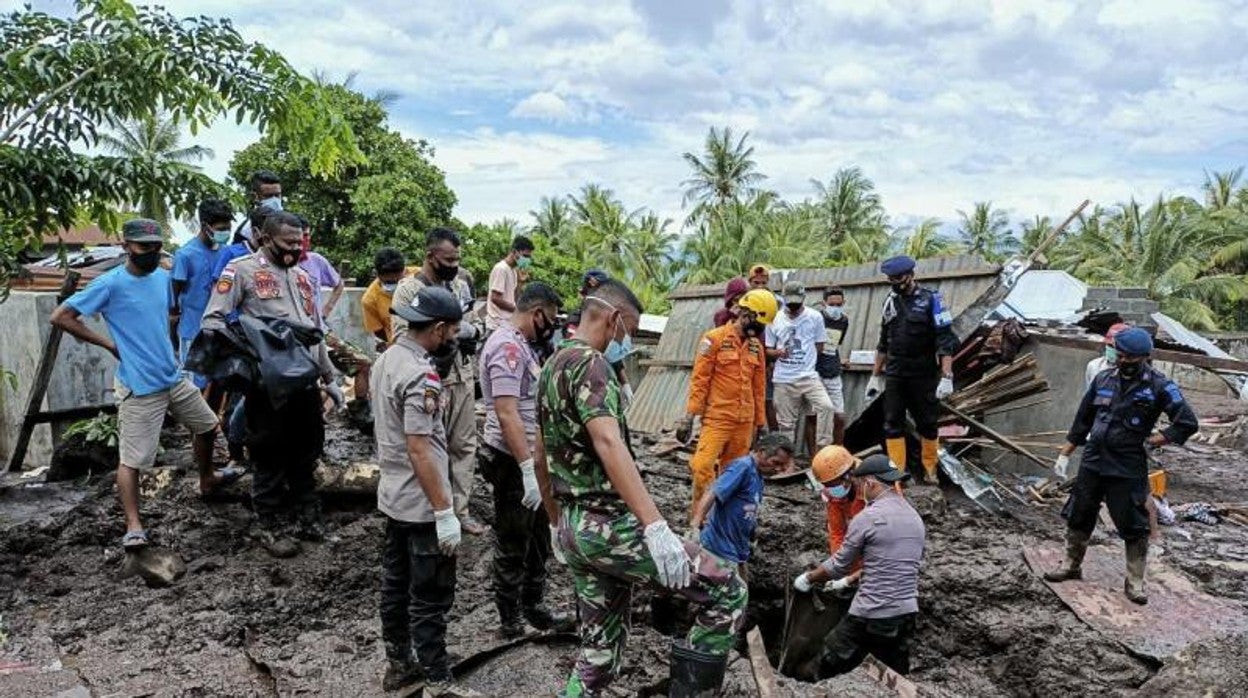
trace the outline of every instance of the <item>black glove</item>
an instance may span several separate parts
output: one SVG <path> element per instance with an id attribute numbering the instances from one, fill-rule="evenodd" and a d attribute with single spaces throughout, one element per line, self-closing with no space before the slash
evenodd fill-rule
<path id="1" fill-rule="evenodd" d="M 693 425 L 693 417 L 684 417 L 678 425 L 675 432 L 675 438 L 681 443 L 686 444 L 690 441 Z"/>

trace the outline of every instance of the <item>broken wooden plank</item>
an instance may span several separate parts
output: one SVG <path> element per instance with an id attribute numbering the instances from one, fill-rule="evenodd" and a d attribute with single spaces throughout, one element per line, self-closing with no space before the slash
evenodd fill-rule
<path id="1" fill-rule="evenodd" d="M 1155 348 L 1150 357 L 1155 361 L 1164 361 L 1213 370 L 1222 370 L 1248 373 L 1248 362 L 1235 359 L 1213 357 L 1203 354 L 1191 353 Z M 1085 349 L 1098 354 L 1103 353 L 1104 345 L 1103 341 L 1089 337 L 1076 337 L 1037 333 L 1033 333 L 1029 337 L 1045 344 L 1070 348 Z"/>
<path id="2" fill-rule="evenodd" d="M 775 675 L 768 658 L 764 642 L 759 630 L 756 626 L 746 634 L 749 648 L 749 658 L 755 682 L 760 698 L 774 698 L 779 695 Z"/>
<path id="3" fill-rule="evenodd" d="M 950 406 L 946 403 L 941 404 L 960 419 L 967 422 L 991 439 L 996 441 L 1010 450 L 1032 461 L 1045 470 L 1049 469 L 1051 465 L 1012 440 L 958 409 Z"/>
<path id="4" fill-rule="evenodd" d="M 859 668 L 871 678 L 886 687 L 894 691 L 902 698 L 917 698 L 919 694 L 917 684 L 893 670 L 868 653 Z"/>

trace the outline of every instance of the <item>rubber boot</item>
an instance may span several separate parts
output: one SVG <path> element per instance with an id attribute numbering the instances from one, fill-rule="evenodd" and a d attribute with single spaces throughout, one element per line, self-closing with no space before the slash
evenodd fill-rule
<path id="1" fill-rule="evenodd" d="M 526 606 L 523 611 L 523 615 L 529 624 L 540 631 L 566 632 L 575 629 L 575 619 L 569 614 L 551 611 L 540 603 Z"/>
<path id="2" fill-rule="evenodd" d="M 384 691 L 395 691 L 418 682 L 423 679 L 423 672 L 418 662 L 412 659 L 389 659 L 387 668 L 383 678 L 382 686 Z"/>
<path id="3" fill-rule="evenodd" d="M 1063 567 L 1043 574 L 1043 578 L 1047 581 L 1056 583 L 1071 580 L 1077 580 L 1082 578 L 1081 566 L 1090 540 L 1090 535 L 1077 530 L 1068 528 L 1066 535 L 1066 548 L 1065 559 Z"/>
<path id="4" fill-rule="evenodd" d="M 906 470 L 906 443 L 904 437 L 886 438 L 886 450 L 889 458 L 894 468 L 904 471 Z"/>
<path id="5" fill-rule="evenodd" d="M 513 601 L 506 601 L 501 598 L 496 598 L 496 603 L 500 619 L 499 627 L 501 636 L 507 640 L 517 639 L 525 634 L 525 626 L 521 619 L 520 612 L 517 604 Z"/>
<path id="6" fill-rule="evenodd" d="M 935 439 L 927 439 L 925 438 L 921 440 L 921 451 L 922 463 L 924 471 L 924 484 L 935 486 L 939 484 L 938 475 L 938 458 L 939 442 Z"/>
<path id="7" fill-rule="evenodd" d="M 1128 599 L 1134 603 L 1142 605 L 1147 604 L 1147 596 L 1145 592 L 1144 581 L 1147 561 L 1148 545 L 1147 536 L 1125 543 L 1126 561 L 1126 578 L 1124 582 L 1124 592 Z"/>
<path id="8" fill-rule="evenodd" d="M 722 685 L 727 664 L 727 656 L 707 653 L 690 647 L 683 641 L 677 641 L 672 644 L 670 662 L 669 698 L 697 698 L 717 695 Z"/>

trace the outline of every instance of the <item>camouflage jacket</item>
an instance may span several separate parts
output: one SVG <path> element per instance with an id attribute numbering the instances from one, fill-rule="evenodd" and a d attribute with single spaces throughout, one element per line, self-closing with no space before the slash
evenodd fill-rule
<path id="1" fill-rule="evenodd" d="M 578 339 L 567 339 L 560 343 L 554 356 L 545 363 L 538 384 L 538 418 L 554 495 L 561 499 L 574 499 L 604 495 L 612 500 L 618 497 L 593 446 L 586 424 L 593 418 L 607 416 L 615 418 L 626 435 L 626 426 L 618 379 L 602 354 Z"/>

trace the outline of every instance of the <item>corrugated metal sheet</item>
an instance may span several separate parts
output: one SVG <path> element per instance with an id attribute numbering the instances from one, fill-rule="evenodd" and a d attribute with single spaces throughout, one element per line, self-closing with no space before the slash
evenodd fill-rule
<path id="1" fill-rule="evenodd" d="M 653 353 L 651 367 L 638 389 L 628 415 L 630 427 L 636 431 L 653 432 L 670 426 L 683 415 L 688 390 L 689 374 L 698 341 L 703 333 L 711 328 L 713 315 L 722 306 L 725 284 L 677 287 L 671 295 L 673 304 L 664 333 Z M 784 275 L 806 285 L 808 305 L 821 304 L 823 288 L 842 286 L 846 294 L 845 311 L 851 322 L 844 344 L 845 355 L 856 349 L 874 349 L 878 338 L 879 314 L 889 289 L 876 263 L 848 267 L 792 270 Z M 996 279 L 1001 267 L 975 256 L 964 255 L 921 260 L 915 272 L 922 285 L 939 289 L 955 316 L 980 296 Z M 846 380 L 846 398 L 851 398 L 851 385 L 858 386 L 858 380 Z M 781 272 L 773 272 L 772 285 L 779 291 Z M 847 409 L 851 416 L 855 413 L 856 400 L 848 399 Z"/>
<path id="2" fill-rule="evenodd" d="M 1203 352 L 1210 356 L 1221 358 L 1234 358 L 1205 337 L 1187 328 L 1180 322 L 1159 312 L 1151 314 L 1152 321 L 1157 322 L 1159 333 L 1180 345 Z"/>
<path id="3" fill-rule="evenodd" d="M 1087 285 L 1062 270 L 1031 270 L 1022 275 L 1003 303 L 995 312 L 999 317 L 1032 320 L 1065 320 L 1078 314 L 1087 293 Z"/>

